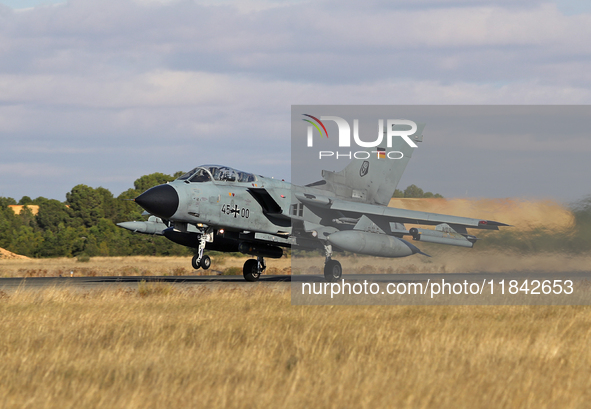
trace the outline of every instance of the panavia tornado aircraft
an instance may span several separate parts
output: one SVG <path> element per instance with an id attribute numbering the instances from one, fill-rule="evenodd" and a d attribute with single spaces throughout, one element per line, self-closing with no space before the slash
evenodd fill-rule
<path id="1" fill-rule="evenodd" d="M 366 255 L 395 258 L 423 254 L 417 247 L 402 237 L 409 236 L 413 240 L 472 248 L 477 238 L 468 234 L 467 229 L 497 230 L 506 224 L 488 220 L 467 218 L 387 207 L 413 151 L 409 144 L 401 139 L 392 141 L 392 149 L 403 154 L 401 159 L 392 160 L 385 157 L 385 147 L 369 148 L 367 159 L 353 159 L 345 169 L 339 172 L 322 171 L 322 180 L 304 186 L 300 186 L 219 165 L 205 165 L 197 167 L 171 182 L 153 187 L 136 198 L 135 202 L 151 214 L 148 221 L 123 222 L 118 226 L 140 233 L 162 235 L 176 243 L 198 249 L 192 261 L 193 268 L 209 268 L 212 260 L 203 253 L 205 249 L 227 252 L 240 252 L 257 257 L 244 262 L 243 277 L 248 281 L 257 281 L 266 268 L 265 257 L 281 258 L 284 248 L 323 250 L 325 255 L 324 275 L 327 281 L 337 281 L 342 275 L 342 265 L 333 258 L 333 251 L 347 251 Z M 421 125 L 411 138 L 416 142 L 422 142 L 422 129 Z M 404 223 L 436 227 L 406 229 Z"/>

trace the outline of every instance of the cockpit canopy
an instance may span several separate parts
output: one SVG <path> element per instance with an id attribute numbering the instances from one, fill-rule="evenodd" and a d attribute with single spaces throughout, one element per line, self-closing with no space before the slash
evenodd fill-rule
<path id="1" fill-rule="evenodd" d="M 243 183 L 254 182 L 257 180 L 256 176 L 253 174 L 237 170 L 229 167 L 217 165 L 203 165 L 195 168 L 179 177 L 177 180 L 182 180 L 194 183 L 213 181 L 212 180 L 218 181 L 239 182 Z"/>

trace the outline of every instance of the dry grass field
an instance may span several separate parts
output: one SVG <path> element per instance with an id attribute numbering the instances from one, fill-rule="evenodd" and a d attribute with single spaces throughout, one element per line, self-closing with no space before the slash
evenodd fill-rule
<path id="1" fill-rule="evenodd" d="M 191 266 L 191 257 L 180 257 L 176 256 L 166 257 L 135 256 L 125 257 L 94 257 L 86 262 L 79 262 L 76 258 L 24 259 L 0 259 L 0 277 L 39 277 L 76 276 L 172 276 L 195 275 L 230 274 L 242 275 L 242 266 L 248 257 L 230 257 L 223 255 L 212 256 L 212 267 L 208 270 L 194 270 Z M 291 270 L 290 265 L 291 260 L 286 258 L 269 260 L 267 274 L 289 274 Z"/>
<path id="2" fill-rule="evenodd" d="M 344 274 L 353 273 L 403 274 L 408 273 L 447 273 L 489 271 L 499 272 L 531 270 L 546 272 L 561 271 L 589 271 L 591 264 L 591 255 L 552 254 L 548 253 L 524 255 L 517 253 L 501 253 L 494 251 L 479 251 L 475 249 L 461 249 L 446 247 L 442 249 L 432 248 L 429 252 L 434 257 L 415 256 L 399 259 L 337 255 L 337 259 L 343 264 Z M 80 262 L 75 258 L 31 259 L 0 259 L 0 277 L 29 277 L 86 276 L 174 276 L 227 274 L 242 275 L 242 266 L 248 257 L 212 257 L 212 266 L 208 271 L 191 269 L 191 257 L 165 257 L 133 256 L 131 257 L 93 257 L 87 262 Z M 322 274 L 323 257 L 296 257 L 294 274 Z M 265 274 L 273 275 L 292 274 L 291 258 L 267 259 L 268 267 Z"/>
<path id="3" fill-rule="evenodd" d="M 290 306 L 289 291 L 266 290 L 255 285 L 249 290 L 180 290 L 166 284 L 140 284 L 138 290 L 81 292 L 61 289 L 3 294 L 0 298 L 0 408 L 180 408 L 266 408 L 270 407 L 367 408 L 386 407 L 409 408 L 587 408 L 591 400 L 591 307 L 472 306 L 468 307 L 346 306 Z"/>
<path id="4" fill-rule="evenodd" d="M 578 254 L 542 253 L 526 254 L 451 247 L 444 247 L 433 245 L 427 250 L 433 257 L 415 256 L 397 259 L 373 257 L 335 255 L 342 264 L 345 274 L 357 273 L 394 274 L 419 273 L 458 273 L 486 271 L 500 272 L 532 270 L 543 272 L 568 271 L 589 271 L 591 264 L 591 254 Z M 242 266 L 248 257 L 231 257 L 224 255 L 213 255 L 210 270 L 193 270 L 190 257 L 158 257 L 142 256 L 120 257 L 93 257 L 87 262 L 81 262 L 74 258 L 56 258 L 44 259 L 14 258 L 0 259 L 0 277 L 53 277 L 74 275 L 78 277 L 113 276 L 174 276 L 223 274 L 242 275 Z M 323 257 L 295 257 L 293 274 L 322 274 Z M 265 275 L 292 274 L 292 259 L 284 257 L 280 259 L 267 259 L 267 268 Z"/>
<path id="5" fill-rule="evenodd" d="M 398 259 L 337 255 L 336 258 L 342 263 L 345 274 L 352 273 L 404 274 L 409 273 L 447 273 L 488 271 L 499 272 L 531 270 L 546 272 L 561 271 L 589 271 L 591 264 L 591 254 L 574 255 L 553 253 L 525 254 L 446 247 L 440 248 L 433 246 L 428 251 L 433 257 L 415 256 Z M 0 259 L 0 277 L 30 277 L 85 276 L 172 276 L 225 274 L 242 275 L 242 266 L 247 257 L 212 256 L 212 268 L 206 271 L 191 269 L 191 257 L 165 257 L 133 256 L 131 257 L 93 257 L 87 262 L 80 262 L 75 258 L 31 259 Z M 294 274 L 322 274 L 323 257 L 297 257 L 294 266 Z M 292 274 L 291 258 L 284 258 L 278 259 L 268 259 L 266 274 L 273 275 Z"/>
<path id="6" fill-rule="evenodd" d="M 290 291 L 255 284 L 238 288 L 180 287 L 163 283 L 140 283 L 136 289 L 83 290 L 71 288 L 0 292 L 0 408 L 279 408 L 586 408 L 591 406 L 591 307 L 569 306 L 291 306 Z M 591 255 L 527 254 L 431 247 L 426 251 L 435 257 L 415 256 L 397 260 L 338 256 L 344 267 L 367 273 L 446 273 L 476 271 L 589 271 Z M 188 257 L 95 257 L 84 263 L 74 258 L 50 259 L 28 259 L 8 254 L 0 258 L 0 277 L 69 276 L 240 274 L 245 258 L 214 256 L 211 270 L 193 270 Z M 482 201 L 474 210 L 471 202 L 459 200 L 425 202 L 407 200 L 403 207 L 436 206 L 422 210 L 465 214 L 489 206 L 498 213 L 489 218 L 514 224 L 522 230 L 551 219 L 559 229 L 572 223 L 572 216 L 554 203 L 531 204 L 513 201 Z M 294 273 L 321 273 L 322 257 L 298 258 Z M 291 259 L 268 260 L 268 274 L 290 274 Z"/>

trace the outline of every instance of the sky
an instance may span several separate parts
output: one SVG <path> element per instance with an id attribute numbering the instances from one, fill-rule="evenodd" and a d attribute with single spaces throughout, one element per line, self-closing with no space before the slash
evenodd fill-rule
<path id="1" fill-rule="evenodd" d="M 443 193 L 445 197 L 471 197 L 556 198 L 564 203 L 571 194 L 576 198 L 582 196 L 581 187 L 588 187 L 591 151 L 591 105 L 403 105 L 319 106 L 301 105 L 292 107 L 292 149 L 292 181 L 300 185 L 319 180 L 322 170 L 341 171 L 356 154 L 358 158 L 353 168 L 357 170 L 363 161 L 365 148 L 358 146 L 353 138 L 354 122 L 358 123 L 358 137 L 364 142 L 374 142 L 378 136 L 378 121 L 382 120 L 384 133 L 388 120 L 403 119 L 425 125 L 422 135 L 423 141 L 410 151 L 411 158 L 398 187 L 402 190 L 411 183 L 433 193 Z M 333 120 L 323 120 L 328 116 L 335 116 L 346 120 L 350 128 L 349 135 L 350 147 L 340 147 L 340 129 Z M 316 130 L 305 120 L 309 114 L 319 119 L 325 129 Z M 389 142 L 394 145 L 385 152 L 396 151 L 397 143 L 407 146 L 398 135 Z M 307 140 L 307 130 L 310 126 L 312 133 L 312 148 Z M 389 153 L 391 158 L 401 158 L 399 153 Z M 530 192 L 542 192 L 533 197 Z"/>
<path id="2" fill-rule="evenodd" d="M 206 163 L 217 163 L 290 181 L 290 111 L 292 105 L 587 105 L 591 103 L 591 5 L 578 1 L 557 1 L 412 0 L 401 1 L 369 0 L 362 3 L 345 0 L 307 1 L 77 0 L 62 1 L 0 0 L 0 197 L 42 196 L 62 200 L 75 184 L 105 187 L 116 195 L 129 188 L 138 177 L 155 172 L 172 173 Z M 591 138 L 580 130 L 581 117 L 575 130 L 567 119 L 556 136 L 524 130 L 518 135 L 471 127 L 474 134 L 448 134 L 426 124 L 425 139 L 408 166 L 400 184 L 402 188 L 412 183 L 447 197 L 504 197 L 547 198 L 568 202 L 591 194 L 591 183 L 587 181 Z"/>

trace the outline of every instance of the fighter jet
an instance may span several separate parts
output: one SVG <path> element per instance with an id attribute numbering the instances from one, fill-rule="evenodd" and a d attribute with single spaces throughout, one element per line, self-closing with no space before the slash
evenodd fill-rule
<path id="1" fill-rule="evenodd" d="M 162 235 L 174 242 L 197 250 L 191 262 L 194 269 L 208 269 L 212 263 L 205 251 L 239 252 L 257 257 L 244 262 L 243 274 L 246 281 L 257 281 L 266 268 L 265 258 L 281 258 L 284 248 L 322 251 L 325 255 L 324 274 L 327 281 L 336 281 L 342 276 L 342 265 L 332 257 L 334 252 L 345 251 L 366 255 L 395 258 L 424 253 L 409 241 L 419 241 L 472 248 L 477 239 L 466 229 L 497 230 L 506 224 L 484 219 L 475 219 L 387 207 L 408 162 L 414 149 L 402 140 L 392 147 L 404 155 L 396 160 L 385 158 L 382 147 L 367 149 L 373 153 L 364 160 L 354 159 L 340 172 L 322 171 L 322 180 L 303 186 L 297 186 L 290 183 L 219 165 L 200 165 L 171 182 L 153 187 L 134 200 L 151 215 L 148 221 L 118 223 L 120 227 L 140 233 Z M 412 137 L 415 142 L 422 142 L 422 125 Z M 435 228 L 405 228 L 404 223 Z"/>

